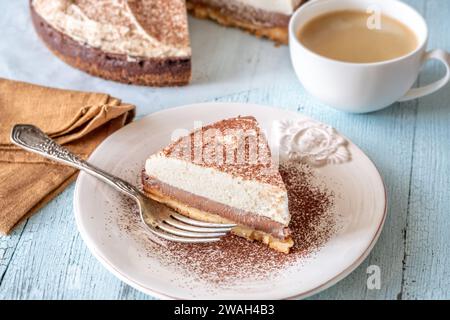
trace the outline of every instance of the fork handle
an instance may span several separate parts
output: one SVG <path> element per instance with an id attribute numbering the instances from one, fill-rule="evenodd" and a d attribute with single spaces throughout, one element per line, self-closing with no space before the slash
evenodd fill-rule
<path id="1" fill-rule="evenodd" d="M 40 155 L 55 161 L 74 167 L 102 180 L 124 193 L 134 198 L 139 198 L 141 195 L 140 191 L 134 186 L 122 179 L 106 172 L 85 161 L 57 143 L 38 128 L 36 126 L 23 124 L 18 124 L 13 127 L 11 134 L 11 142 L 20 147 L 26 150 Z"/>

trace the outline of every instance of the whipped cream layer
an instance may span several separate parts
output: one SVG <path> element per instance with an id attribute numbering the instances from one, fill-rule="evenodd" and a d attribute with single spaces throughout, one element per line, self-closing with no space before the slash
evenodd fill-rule
<path id="1" fill-rule="evenodd" d="M 109 53 L 126 55 L 130 57 L 156 58 L 163 57 L 189 57 L 192 52 L 187 41 L 164 41 L 167 39 L 158 39 L 145 30 L 137 20 L 126 0 L 97 0 L 93 1 L 79 0 L 33 0 L 32 4 L 36 12 L 54 28 L 72 38 L 81 44 L 97 48 Z M 162 34 L 168 38 L 175 38 L 180 35 L 188 40 L 186 13 L 176 9 L 169 23 L 176 26 L 170 30 L 162 30 L 166 33 L 173 32 L 179 34 Z M 155 28 L 170 29 L 155 24 Z M 150 12 L 148 16 L 155 16 L 155 12 Z"/>
<path id="2" fill-rule="evenodd" d="M 209 199 L 218 203 L 224 204 L 244 211 L 266 217 L 287 226 L 290 220 L 290 215 L 288 209 L 288 200 L 286 190 L 277 186 L 252 180 L 246 180 L 215 169 L 198 165 L 178 159 L 165 157 L 161 152 L 152 156 L 146 161 L 145 168 L 146 174 L 174 187 Z"/>
<path id="3" fill-rule="evenodd" d="M 287 15 L 291 15 L 300 4 L 303 0 L 233 0 L 244 5 L 253 7 L 262 10 L 270 12 L 274 12 L 283 14 Z M 226 2 L 227 0 L 223 1 Z"/>

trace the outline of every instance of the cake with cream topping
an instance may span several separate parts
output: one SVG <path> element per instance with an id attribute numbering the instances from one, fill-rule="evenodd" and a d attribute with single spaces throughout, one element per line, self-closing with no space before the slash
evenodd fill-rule
<path id="1" fill-rule="evenodd" d="M 174 142 L 147 159 L 142 176 L 144 190 L 148 196 L 171 207 L 182 214 L 193 218 L 211 222 L 234 223 L 238 225 L 231 231 L 236 235 L 252 240 L 260 241 L 277 251 L 288 253 L 293 244 L 288 226 L 290 221 L 287 192 L 277 168 L 273 161 L 267 141 L 254 117 L 239 117 L 220 121 L 198 129 Z"/>

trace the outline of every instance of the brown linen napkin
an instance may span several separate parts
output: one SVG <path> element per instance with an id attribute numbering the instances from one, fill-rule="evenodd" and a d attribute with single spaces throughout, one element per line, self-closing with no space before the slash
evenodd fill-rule
<path id="1" fill-rule="evenodd" d="M 134 116 L 135 106 L 127 104 L 122 104 L 121 101 L 106 94 L 82 92 L 49 88 L 17 81 L 8 80 L 0 78 L 0 234 L 7 234 L 23 219 L 31 215 L 62 191 L 71 182 L 75 179 L 77 170 L 56 163 L 18 148 L 10 143 L 10 132 L 13 125 L 19 123 L 36 125 L 58 142 L 83 158 L 87 158 L 91 153 L 106 137 L 132 120 Z"/>

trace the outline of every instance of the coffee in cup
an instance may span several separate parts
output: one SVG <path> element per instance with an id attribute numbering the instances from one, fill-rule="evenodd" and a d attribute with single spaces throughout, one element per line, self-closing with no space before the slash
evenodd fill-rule
<path id="1" fill-rule="evenodd" d="M 318 16 L 310 21 L 299 30 L 297 34 L 298 39 L 305 47 L 318 54 L 331 59 L 347 62 L 360 63 L 368 63 L 384 61 L 394 59 L 409 54 L 417 48 L 418 44 L 418 40 L 415 34 L 408 26 L 397 20 L 383 14 L 372 14 L 356 10 L 340 10 Z"/>
<path id="2" fill-rule="evenodd" d="M 312 0 L 298 8 L 291 18 L 289 28 L 289 43 L 291 60 L 296 74 L 306 91 L 327 105 L 343 111 L 360 113 L 376 111 L 388 106 L 397 101 L 404 101 L 426 96 L 444 87 L 450 80 L 450 55 L 446 52 L 438 49 L 427 51 L 428 29 L 424 18 L 413 8 L 399 0 Z M 421 68 L 427 61 L 432 59 L 440 61 L 446 67 L 446 73 L 441 79 L 419 88 L 412 88 L 420 72 Z M 366 23 L 372 22 L 367 15 L 379 15 L 380 24 L 374 23 L 369 29 Z"/>

